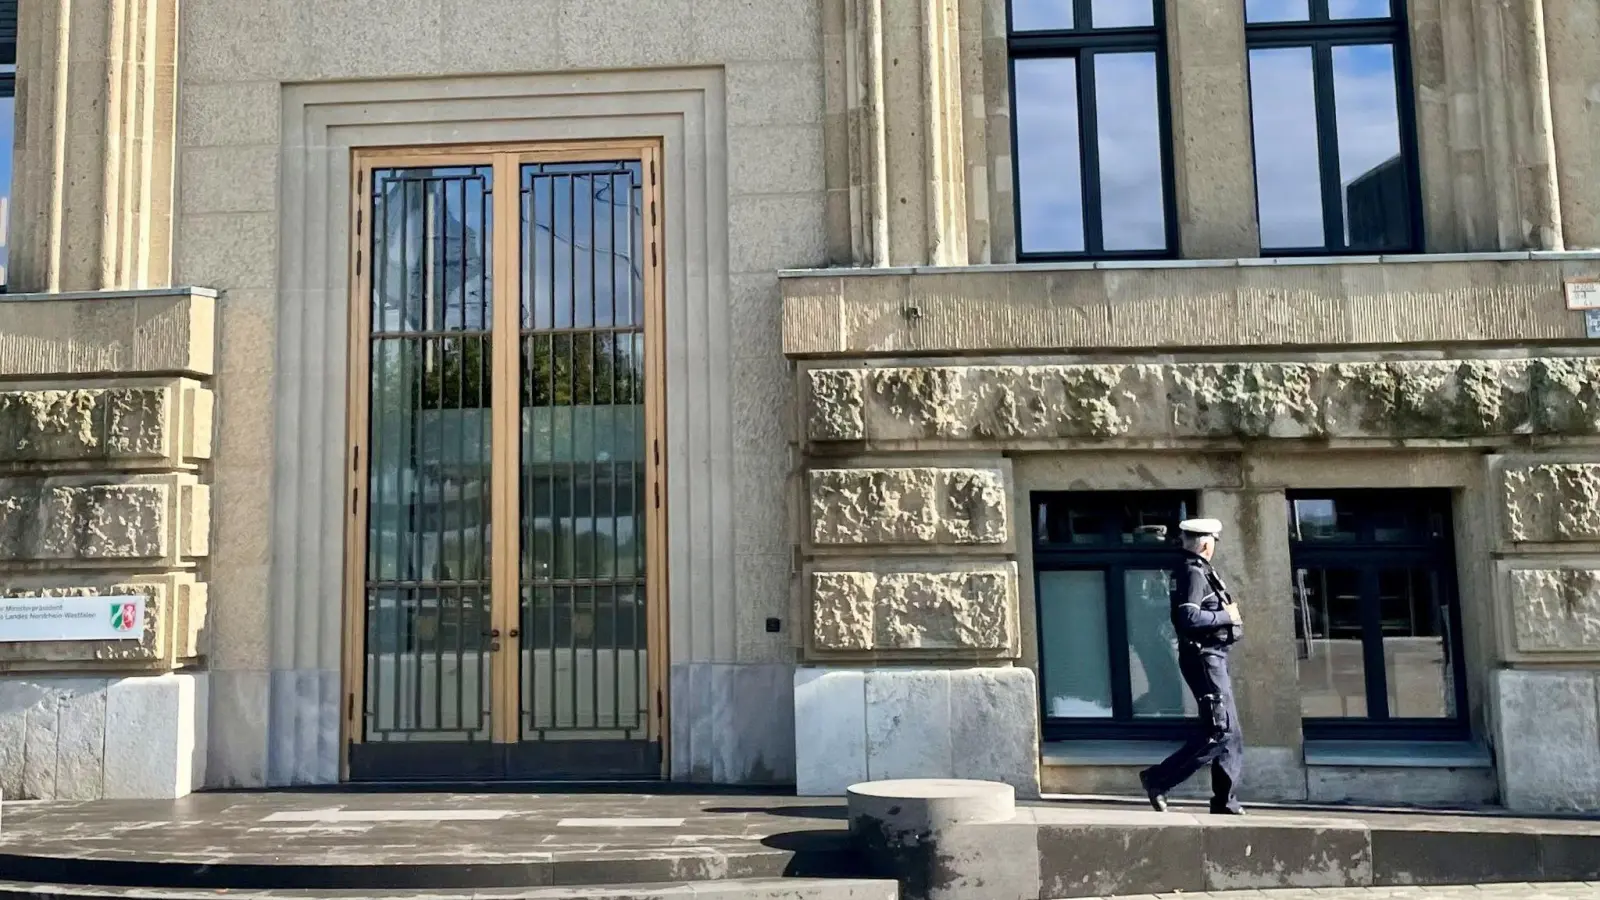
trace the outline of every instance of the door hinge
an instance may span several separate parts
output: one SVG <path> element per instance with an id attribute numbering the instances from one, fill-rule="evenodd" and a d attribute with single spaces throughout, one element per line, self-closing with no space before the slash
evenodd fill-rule
<path id="1" fill-rule="evenodd" d="M 661 506 L 660 493 L 660 485 L 658 481 L 653 484 L 654 498 L 654 507 L 659 510 Z"/>
<path id="2" fill-rule="evenodd" d="M 354 697 L 353 693 L 347 694 L 347 719 L 353 721 L 355 717 L 354 714 Z"/>
<path id="3" fill-rule="evenodd" d="M 361 449 L 359 445 L 355 445 L 353 449 L 352 472 L 359 471 Z"/>
<path id="4" fill-rule="evenodd" d="M 359 494 L 359 488 L 352 488 L 351 495 L 352 493 L 351 512 L 352 516 L 358 515 L 359 506 L 358 502 Z"/>
<path id="5" fill-rule="evenodd" d="M 663 693 L 659 688 L 656 692 L 656 715 L 659 720 L 663 715 Z"/>
<path id="6" fill-rule="evenodd" d="M 361 236 L 363 227 L 364 210 L 359 207 L 356 211 L 356 217 L 355 228 L 357 237 Z"/>
<path id="7" fill-rule="evenodd" d="M 653 440 L 653 459 L 656 466 L 660 465 L 661 461 L 660 457 L 659 440 Z"/>
<path id="8" fill-rule="evenodd" d="M 651 159 L 649 166 L 649 172 L 650 182 L 653 187 L 656 183 L 656 164 L 654 159 Z"/>

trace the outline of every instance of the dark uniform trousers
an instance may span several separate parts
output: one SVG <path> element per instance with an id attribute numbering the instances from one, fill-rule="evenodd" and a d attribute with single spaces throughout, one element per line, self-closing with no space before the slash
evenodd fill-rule
<path id="1" fill-rule="evenodd" d="M 1171 596 L 1173 623 L 1178 633 L 1178 661 L 1181 675 L 1197 702 L 1201 729 L 1195 737 L 1163 762 L 1141 774 L 1146 788 L 1163 796 L 1210 764 L 1213 792 L 1211 803 L 1212 812 L 1239 812 L 1237 788 L 1242 772 L 1243 738 L 1228 669 L 1228 653 L 1243 631 L 1231 619 L 1232 599 L 1220 576 L 1206 559 L 1190 553 L 1174 581 Z"/>
<path id="2" fill-rule="evenodd" d="M 1211 766 L 1212 788 L 1211 811 L 1238 811 L 1237 786 L 1242 775 L 1243 736 L 1238 720 L 1225 649 L 1200 649 L 1187 644 L 1179 650 L 1179 667 L 1183 678 L 1198 701 L 1202 732 L 1161 763 L 1146 772 L 1149 787 L 1165 795 L 1207 766 Z"/>

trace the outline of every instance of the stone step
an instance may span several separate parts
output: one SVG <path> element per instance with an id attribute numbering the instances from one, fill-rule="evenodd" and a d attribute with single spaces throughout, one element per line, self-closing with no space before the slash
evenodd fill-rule
<path id="1" fill-rule="evenodd" d="M 484 889 L 430 890 L 231 890 L 222 895 L 219 891 L 0 882 L 0 900 L 217 900 L 221 895 L 233 900 L 898 900 L 898 886 L 893 880 L 792 878 L 750 878 L 668 883 Z"/>

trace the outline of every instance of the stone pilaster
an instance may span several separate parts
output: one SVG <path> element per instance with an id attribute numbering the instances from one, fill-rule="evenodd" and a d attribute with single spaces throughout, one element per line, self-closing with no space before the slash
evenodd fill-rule
<path id="1" fill-rule="evenodd" d="M 963 86 L 975 82 L 962 71 L 978 58 L 962 52 L 963 12 L 959 0 L 896 2 L 885 0 L 833 0 L 825 16 L 830 184 L 835 210 L 830 223 L 848 234 L 831 236 L 836 262 L 865 266 L 965 264 L 968 260 L 967 162 Z M 965 16 L 965 34 L 976 40 L 971 13 Z"/>
<path id="2" fill-rule="evenodd" d="M 128 290 L 167 285 L 170 281 L 172 222 L 178 0 L 31 0 L 20 5 L 19 22 L 15 171 L 22 174 L 13 188 L 9 284 L 12 291 Z"/>

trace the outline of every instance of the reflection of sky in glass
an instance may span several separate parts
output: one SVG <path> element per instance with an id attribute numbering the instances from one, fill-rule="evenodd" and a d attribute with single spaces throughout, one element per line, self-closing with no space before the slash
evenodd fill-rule
<path id="1" fill-rule="evenodd" d="M 1094 57 L 1104 250 L 1112 251 L 1162 250 L 1166 247 L 1161 150 L 1155 53 L 1098 54 Z"/>
<path id="2" fill-rule="evenodd" d="M 1324 244 L 1311 48 L 1253 49 L 1249 55 L 1258 206 L 1262 247 L 1267 248 L 1317 247 Z"/>
<path id="3" fill-rule="evenodd" d="M 1021 245 L 1024 252 L 1080 252 L 1084 250 L 1076 68 L 1074 59 L 1022 59 L 1015 62 L 1015 76 L 1018 188 L 1021 223 Z"/>
<path id="4" fill-rule="evenodd" d="M 1329 16 L 1333 19 L 1385 18 L 1391 16 L 1390 0 L 1329 0 Z"/>
<path id="5" fill-rule="evenodd" d="M 1401 152 L 1395 79 L 1393 46 L 1384 44 L 1333 47 L 1332 55 L 1341 186 L 1345 188 L 1372 169 L 1392 159 Z M 1349 239 L 1348 197 L 1346 201 L 1347 242 Z"/>
<path id="6" fill-rule="evenodd" d="M 1154 25 L 1154 4 L 1148 0 L 1093 0 L 1091 10 L 1092 28 L 1149 27 Z"/>
<path id="7" fill-rule="evenodd" d="M 1253 49 L 1249 54 L 1261 240 L 1264 248 L 1311 248 L 1325 246 L 1310 48 Z M 1337 46 L 1332 49 L 1341 189 L 1401 153 L 1393 47 L 1386 44 Z"/>
<path id="8" fill-rule="evenodd" d="M 1074 27 L 1073 0 L 1012 0 L 1011 5 L 1013 31 L 1021 31 L 1070 29 Z"/>
<path id="9" fill-rule="evenodd" d="M 1246 21 L 1250 23 L 1301 21 L 1308 19 L 1310 14 L 1308 0 L 1246 0 Z"/>

